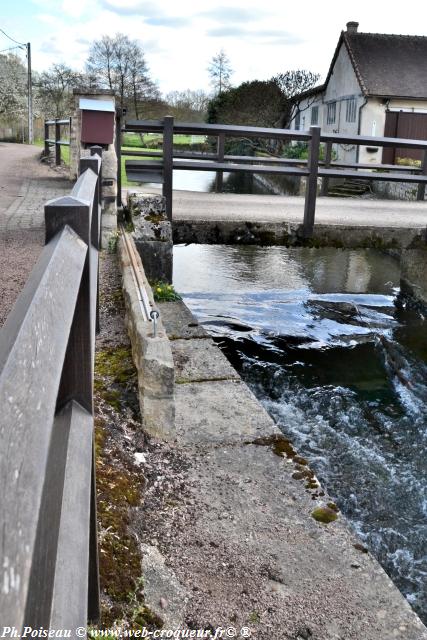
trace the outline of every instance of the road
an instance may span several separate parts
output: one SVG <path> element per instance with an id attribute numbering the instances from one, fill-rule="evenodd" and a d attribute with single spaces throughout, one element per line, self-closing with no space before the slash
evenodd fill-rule
<path id="1" fill-rule="evenodd" d="M 46 201 L 64 194 L 70 189 L 70 182 L 64 178 L 64 171 L 57 171 L 39 162 L 41 149 L 34 146 L 0 142 L 0 325 L 2 326 L 15 300 L 25 283 L 43 247 L 44 237 L 43 206 Z"/>

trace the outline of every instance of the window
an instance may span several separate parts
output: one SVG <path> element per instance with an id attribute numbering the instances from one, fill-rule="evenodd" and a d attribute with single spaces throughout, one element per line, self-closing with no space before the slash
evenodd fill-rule
<path id="1" fill-rule="evenodd" d="M 319 108 L 318 106 L 313 106 L 311 110 L 311 125 L 316 125 L 318 124 Z"/>
<path id="2" fill-rule="evenodd" d="M 295 117 L 295 130 L 299 130 L 300 128 L 300 113 L 299 110 Z"/>
<path id="3" fill-rule="evenodd" d="M 347 122 L 351 123 L 356 122 L 356 99 L 357 98 L 353 97 L 346 101 L 346 122 Z"/>
<path id="4" fill-rule="evenodd" d="M 327 105 L 327 123 L 328 125 L 333 124 L 335 123 L 336 117 L 336 102 L 332 102 Z"/>

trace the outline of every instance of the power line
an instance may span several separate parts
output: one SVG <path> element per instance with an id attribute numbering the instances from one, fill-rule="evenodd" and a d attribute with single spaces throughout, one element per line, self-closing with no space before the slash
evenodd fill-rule
<path id="1" fill-rule="evenodd" d="M 21 49 L 24 47 L 18 46 L 14 46 L 16 47 L 11 47 L 1 50 L 0 49 L 0 53 L 17 49 Z"/>
<path id="2" fill-rule="evenodd" d="M 19 42 L 7 34 L 4 30 L 0 28 L 0 32 L 4 34 L 7 38 L 19 45 L 25 46 L 25 43 L 23 43 Z"/>

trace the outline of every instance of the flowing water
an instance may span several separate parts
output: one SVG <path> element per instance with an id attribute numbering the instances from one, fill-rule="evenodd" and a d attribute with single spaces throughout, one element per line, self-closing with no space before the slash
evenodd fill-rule
<path id="1" fill-rule="evenodd" d="M 213 336 L 282 430 L 303 456 L 308 458 L 314 471 L 354 528 L 425 622 L 427 616 L 427 323 L 419 313 L 407 310 L 396 304 L 399 282 L 398 264 L 393 259 L 370 250 L 342 250 L 270 247 L 189 245 L 176 247 L 174 255 L 174 285 L 199 320 Z"/>

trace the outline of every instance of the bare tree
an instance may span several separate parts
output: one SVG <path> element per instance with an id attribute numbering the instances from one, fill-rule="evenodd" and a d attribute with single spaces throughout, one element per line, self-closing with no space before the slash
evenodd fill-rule
<path id="1" fill-rule="evenodd" d="M 301 112 L 310 107 L 312 101 L 309 101 L 304 109 L 301 109 L 301 101 L 299 95 L 315 86 L 321 75 L 310 71 L 298 69 L 299 70 L 289 70 L 276 75 L 272 79 L 279 87 L 285 100 L 287 107 L 283 113 L 281 126 L 285 126 Z"/>
<path id="2" fill-rule="evenodd" d="M 61 118 L 69 115 L 72 108 L 72 90 L 77 87 L 83 84 L 83 75 L 75 71 L 63 64 L 54 64 L 46 71 L 41 73 L 36 83 L 37 95 L 37 100 L 44 115 L 48 117 Z"/>
<path id="3" fill-rule="evenodd" d="M 218 95 L 231 86 L 230 79 L 233 72 L 230 61 L 224 50 L 222 48 L 219 53 L 214 56 L 211 60 L 208 67 L 208 71 L 210 78 L 210 82 L 214 89 L 215 94 Z"/>
<path id="4" fill-rule="evenodd" d="M 204 121 L 207 111 L 210 96 L 204 90 L 195 90 L 188 89 L 181 91 L 175 91 L 171 92 L 166 95 L 166 101 L 172 108 L 175 117 L 182 120 L 197 121 Z"/>
<path id="5" fill-rule="evenodd" d="M 99 41 L 95 41 L 91 47 L 86 65 L 88 75 L 97 78 L 98 86 L 115 91 L 119 96 L 119 102 L 122 107 L 131 101 L 138 118 L 138 102 L 143 99 L 148 98 L 152 99 L 158 96 L 158 91 L 154 83 L 150 80 L 143 50 L 137 40 L 132 40 L 126 35 L 118 33 L 113 37 L 105 35 Z"/>
<path id="6" fill-rule="evenodd" d="M 114 40 L 111 36 L 104 35 L 100 40 L 94 41 L 91 47 L 86 65 L 87 73 L 91 76 L 97 79 L 98 83 L 102 86 L 107 88 L 112 91 L 114 88 L 114 67 L 115 61 Z"/>

